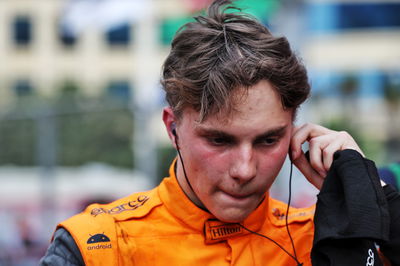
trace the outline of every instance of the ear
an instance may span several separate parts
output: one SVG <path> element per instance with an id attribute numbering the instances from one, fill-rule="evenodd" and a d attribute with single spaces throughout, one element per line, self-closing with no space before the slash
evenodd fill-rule
<path id="1" fill-rule="evenodd" d="M 176 127 L 177 121 L 172 109 L 170 108 L 172 107 L 165 107 L 163 110 L 162 118 L 167 131 L 169 137 L 171 141 L 173 146 L 177 149 L 175 140 L 176 136 L 174 135 L 172 131 L 175 127 L 176 130 Z"/>

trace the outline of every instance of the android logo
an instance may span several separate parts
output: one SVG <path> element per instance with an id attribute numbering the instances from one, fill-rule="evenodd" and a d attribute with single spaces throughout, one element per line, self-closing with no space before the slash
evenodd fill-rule
<path id="1" fill-rule="evenodd" d="M 95 235 L 90 235 L 91 237 L 87 240 L 87 244 L 91 244 L 101 242 L 110 242 L 110 240 L 106 235 L 102 234 L 97 234 Z"/>

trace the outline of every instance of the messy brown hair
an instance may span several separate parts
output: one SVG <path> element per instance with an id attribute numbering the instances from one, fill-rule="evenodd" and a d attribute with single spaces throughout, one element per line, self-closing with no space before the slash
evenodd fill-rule
<path id="1" fill-rule="evenodd" d="M 189 107 L 200 113 L 199 120 L 202 121 L 212 114 L 218 113 L 222 110 L 233 110 L 235 103 L 233 93 L 240 88 L 248 88 L 263 80 L 271 82 L 281 98 L 282 104 L 285 109 L 294 109 L 294 114 L 300 104 L 306 100 L 310 92 L 306 69 L 291 49 L 286 37 L 274 37 L 267 28 L 255 19 L 232 6 L 232 1 L 226 0 L 216 0 L 209 7 L 205 16 L 196 16 L 194 22 L 187 23 L 181 28 L 173 39 L 170 53 L 163 66 L 163 76 L 161 82 L 166 94 L 166 99 L 177 117 L 180 118 L 184 109 Z"/>

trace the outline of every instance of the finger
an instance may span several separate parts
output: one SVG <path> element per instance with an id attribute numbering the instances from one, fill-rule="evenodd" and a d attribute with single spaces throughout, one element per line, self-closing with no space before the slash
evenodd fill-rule
<path id="1" fill-rule="evenodd" d="M 300 155 L 296 160 L 292 160 L 295 165 L 306 178 L 309 182 L 319 189 L 321 188 L 324 180 L 324 178 L 315 171 L 306 158 L 306 157 L 302 151 Z"/>
<path id="2" fill-rule="evenodd" d="M 295 159 L 301 154 L 301 145 L 305 142 L 313 138 L 331 133 L 332 131 L 328 129 L 321 126 L 307 123 L 299 127 L 294 128 L 293 134 L 292 135 L 291 142 L 292 158 Z"/>
<path id="3" fill-rule="evenodd" d="M 291 157 L 294 161 L 300 155 L 302 151 L 301 147 L 304 142 L 308 139 L 303 136 L 305 135 L 301 133 L 301 129 L 306 125 L 301 125 L 303 126 L 298 126 L 293 128 L 293 129 L 290 146 L 291 152 Z"/>
<path id="4" fill-rule="evenodd" d="M 322 149 L 324 148 L 323 143 L 319 142 L 317 138 L 315 138 L 310 141 L 309 146 L 310 159 L 310 163 L 314 170 L 315 170 L 322 176 L 326 176 L 326 172 L 324 167 L 322 155 Z"/>
<path id="5" fill-rule="evenodd" d="M 332 131 L 328 134 L 313 138 L 309 141 L 310 145 L 311 165 L 318 171 L 320 175 L 325 176 L 329 170 L 333 160 L 333 155 L 336 151 L 341 149 L 343 144 L 345 140 L 339 136 L 338 132 Z"/>
<path id="6" fill-rule="evenodd" d="M 335 140 L 331 141 L 323 150 L 322 155 L 323 161 L 323 165 L 326 172 L 329 171 L 330 168 L 333 162 L 334 153 L 337 151 L 342 149 L 342 143 L 340 139 L 339 138 L 335 138 Z"/>
<path id="7" fill-rule="evenodd" d="M 360 148 L 356 142 L 350 134 L 344 131 L 339 131 L 341 132 L 337 132 L 338 136 L 344 140 L 342 145 L 341 150 L 348 149 L 352 149 L 358 151 L 364 158 L 365 156 Z"/>
<path id="8" fill-rule="evenodd" d="M 323 167 L 326 172 L 329 170 L 333 162 L 333 158 L 336 151 L 347 149 L 353 149 L 359 151 L 363 156 L 363 154 L 354 140 L 348 133 L 343 131 L 341 132 L 334 132 L 329 135 L 318 137 L 317 141 L 321 142 Z"/>

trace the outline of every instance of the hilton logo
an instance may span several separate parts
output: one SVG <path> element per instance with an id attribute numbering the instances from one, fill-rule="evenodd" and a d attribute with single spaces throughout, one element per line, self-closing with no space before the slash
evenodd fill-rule
<path id="1" fill-rule="evenodd" d="M 210 220 L 205 223 L 205 229 L 206 243 L 209 244 L 218 242 L 223 241 L 231 237 L 235 236 L 240 235 L 243 233 L 243 229 L 239 224 L 233 223 L 222 223 L 218 221 L 217 221 Z"/>
<path id="2" fill-rule="evenodd" d="M 229 225 L 227 225 L 212 227 L 211 230 L 212 239 L 216 239 L 223 238 L 229 235 L 236 235 L 236 234 L 241 232 L 241 227 L 237 225 L 233 224 Z"/>

